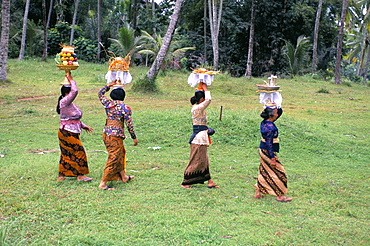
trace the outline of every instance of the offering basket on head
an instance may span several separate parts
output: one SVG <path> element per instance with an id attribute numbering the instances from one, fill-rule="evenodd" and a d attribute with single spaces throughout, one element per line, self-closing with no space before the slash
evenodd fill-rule
<path id="1" fill-rule="evenodd" d="M 210 86 L 212 83 L 214 79 L 214 75 L 221 73 L 218 71 L 211 71 L 204 68 L 198 68 L 191 73 L 188 78 L 188 83 L 191 87 L 199 86 L 195 89 L 198 90 L 203 90 L 202 87 L 202 83 L 207 84 L 205 85 Z"/>
<path id="2" fill-rule="evenodd" d="M 113 89 L 118 88 L 124 88 L 124 85 L 128 84 L 132 82 L 132 77 L 129 71 L 129 67 L 131 58 L 128 54 L 125 58 L 119 57 L 112 57 L 108 62 L 109 66 L 107 74 L 105 76 L 108 85 L 112 82 L 116 83 L 113 87 Z"/>
<path id="3" fill-rule="evenodd" d="M 265 85 L 257 85 L 258 88 L 257 93 L 260 93 L 259 99 L 261 104 L 264 104 L 264 107 L 281 107 L 282 101 L 282 97 L 279 88 L 281 87 L 276 84 L 277 76 L 272 75 L 267 79 L 270 81 L 266 82 L 265 80 Z"/>
<path id="4" fill-rule="evenodd" d="M 63 47 L 61 52 L 57 54 L 55 58 L 56 64 L 56 65 L 60 70 L 64 70 L 66 75 L 69 75 L 71 72 L 71 70 L 76 70 L 79 66 L 77 56 L 74 52 L 75 47 L 69 46 L 61 46 Z M 67 78 L 66 78 L 59 84 L 64 85 L 68 85 L 70 84 Z"/>
<path id="5" fill-rule="evenodd" d="M 264 81 L 266 83 L 263 85 L 257 85 L 258 89 L 257 93 L 258 92 L 263 92 L 270 93 L 274 92 L 279 91 L 280 88 L 281 87 L 276 84 L 277 76 L 271 75 L 272 76 L 268 77 L 268 82 Z"/>

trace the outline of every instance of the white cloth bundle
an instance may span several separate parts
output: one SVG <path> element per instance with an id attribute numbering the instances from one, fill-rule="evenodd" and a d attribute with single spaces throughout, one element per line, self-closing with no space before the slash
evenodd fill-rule
<path id="1" fill-rule="evenodd" d="M 283 100 L 280 92 L 276 91 L 274 92 L 269 93 L 265 92 L 261 92 L 259 97 L 260 101 L 260 103 L 265 105 L 269 102 L 271 102 L 275 104 L 277 108 L 281 108 L 282 103 L 282 99 Z"/>
<path id="2" fill-rule="evenodd" d="M 116 80 L 121 82 L 119 83 L 123 85 L 133 82 L 132 81 L 132 77 L 130 73 L 125 71 L 108 71 L 106 75 L 105 76 L 106 81 L 107 79 L 107 84 L 108 84 Z"/>
<path id="3" fill-rule="evenodd" d="M 208 86 L 210 86 L 212 84 L 214 77 L 214 75 L 212 75 L 201 73 L 191 73 L 188 78 L 188 84 L 192 87 L 194 87 L 200 83 L 198 82 L 202 82 L 204 83 Z"/>

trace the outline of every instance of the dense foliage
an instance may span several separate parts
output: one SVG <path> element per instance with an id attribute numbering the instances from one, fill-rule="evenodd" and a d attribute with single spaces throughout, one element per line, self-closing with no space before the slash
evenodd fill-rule
<path id="1" fill-rule="evenodd" d="M 252 1 L 255 1 L 255 9 L 256 15 L 253 21 L 255 26 L 253 63 L 252 71 L 254 76 L 260 76 L 271 73 L 284 75 L 291 74 L 288 57 L 285 52 L 287 42 L 293 46 L 297 45 L 298 36 L 306 37 L 312 44 L 318 0 L 258 0 L 235 0 L 223 2 L 222 15 L 219 36 L 220 70 L 228 73 L 233 76 L 241 76 L 245 73 L 248 51 Z M 165 35 L 175 0 L 164 0 L 160 2 L 125 0 L 111 0 L 101 1 L 100 11 L 101 21 L 101 42 L 104 47 L 100 53 L 101 60 L 97 61 L 98 44 L 97 29 L 98 23 L 97 2 L 92 0 L 79 0 L 79 4 L 73 43 L 78 49 L 80 59 L 88 61 L 103 62 L 107 60 L 106 51 L 119 52 L 113 47 L 112 39 L 118 39 L 121 28 L 128 24 L 135 30 L 135 34 L 139 35 L 144 31 L 153 37 Z M 212 63 L 213 57 L 207 0 L 186 0 L 182 6 L 180 20 L 177 26 L 177 42 L 181 41 L 183 47 L 196 47 L 196 50 L 188 50 L 182 54 L 186 59 L 181 63 L 189 69 L 199 66 L 208 66 Z M 341 3 L 337 1 L 324 1 L 320 20 L 318 46 L 318 73 L 328 77 L 333 69 L 338 31 L 338 21 L 341 9 Z M 47 13 L 51 9 L 48 31 L 48 50 L 50 58 L 59 51 L 59 45 L 69 42 L 75 0 L 62 0 L 54 2 L 50 9 L 50 1 L 45 1 Z M 43 0 L 33 0 L 30 5 L 28 27 L 26 57 L 40 57 L 43 51 L 42 42 L 43 19 L 42 4 Z M 25 5 L 25 1 L 13 1 L 11 5 L 11 31 L 9 47 L 10 58 L 18 57 Z M 304 48 L 305 58 L 301 60 L 299 74 L 305 73 L 309 71 L 312 53 L 312 49 L 308 46 Z M 360 29 L 359 25 L 365 23 L 366 19 L 358 20 L 352 19 L 346 30 L 347 36 Z M 355 9 L 360 13 L 367 9 L 366 1 L 353 1 L 350 8 Z M 344 62 L 343 66 L 352 62 L 364 64 L 365 57 L 358 53 L 354 52 L 358 59 Z M 135 62 L 148 65 L 143 56 L 137 53 Z M 343 69 L 350 78 L 356 77 L 352 69 Z M 355 35 L 355 40 L 351 39 L 351 43 L 361 43 L 360 35 Z M 345 52 L 349 52 L 351 47 L 345 46 Z"/>

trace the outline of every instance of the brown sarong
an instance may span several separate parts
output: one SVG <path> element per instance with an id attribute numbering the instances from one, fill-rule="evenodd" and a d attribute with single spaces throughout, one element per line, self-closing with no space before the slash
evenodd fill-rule
<path id="1" fill-rule="evenodd" d="M 190 144 L 190 150 L 191 148 L 189 162 L 184 172 L 184 181 L 183 179 L 182 185 L 190 185 L 199 183 L 203 184 L 204 182 L 209 180 L 211 178 L 209 170 L 209 163 L 207 151 L 207 146 L 205 145 Z"/>
<path id="2" fill-rule="evenodd" d="M 124 123 L 122 121 L 118 120 L 106 119 L 106 126 L 118 127 L 122 128 L 124 127 Z"/>
<path id="3" fill-rule="evenodd" d="M 276 162 L 276 166 L 274 167 L 271 166 L 271 159 L 269 158 L 267 150 L 263 149 L 259 149 L 260 159 L 260 164 L 258 176 L 258 181 L 255 185 L 255 188 L 259 189 L 260 192 L 264 194 L 269 194 L 275 196 L 280 196 L 288 192 L 287 185 L 287 181 L 285 169 L 278 159 L 278 158 L 275 154 Z"/>
<path id="4" fill-rule="evenodd" d="M 61 154 L 59 165 L 59 176 L 67 176 L 74 177 L 84 175 L 89 173 L 87 158 L 86 154 L 79 137 L 80 134 L 71 132 L 63 129 L 59 129 L 58 134 L 60 148 Z"/>
<path id="5" fill-rule="evenodd" d="M 124 171 L 124 177 L 126 173 L 126 151 L 123 142 L 123 138 L 121 137 L 109 136 L 107 134 L 103 133 L 103 140 L 106 147 L 108 153 L 108 157 L 104 171 L 102 179 L 102 181 L 107 181 L 122 180 L 120 173 L 120 172 Z"/>

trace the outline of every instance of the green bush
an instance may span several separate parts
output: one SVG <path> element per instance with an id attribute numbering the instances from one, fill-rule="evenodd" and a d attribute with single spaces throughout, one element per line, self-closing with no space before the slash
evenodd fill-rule
<path id="1" fill-rule="evenodd" d="M 75 39 L 72 45 L 78 49 L 78 53 L 77 55 L 79 59 L 90 62 L 96 62 L 97 50 L 98 52 L 97 42 L 93 41 L 94 40 L 87 39 L 83 37 L 78 37 L 80 38 Z"/>

